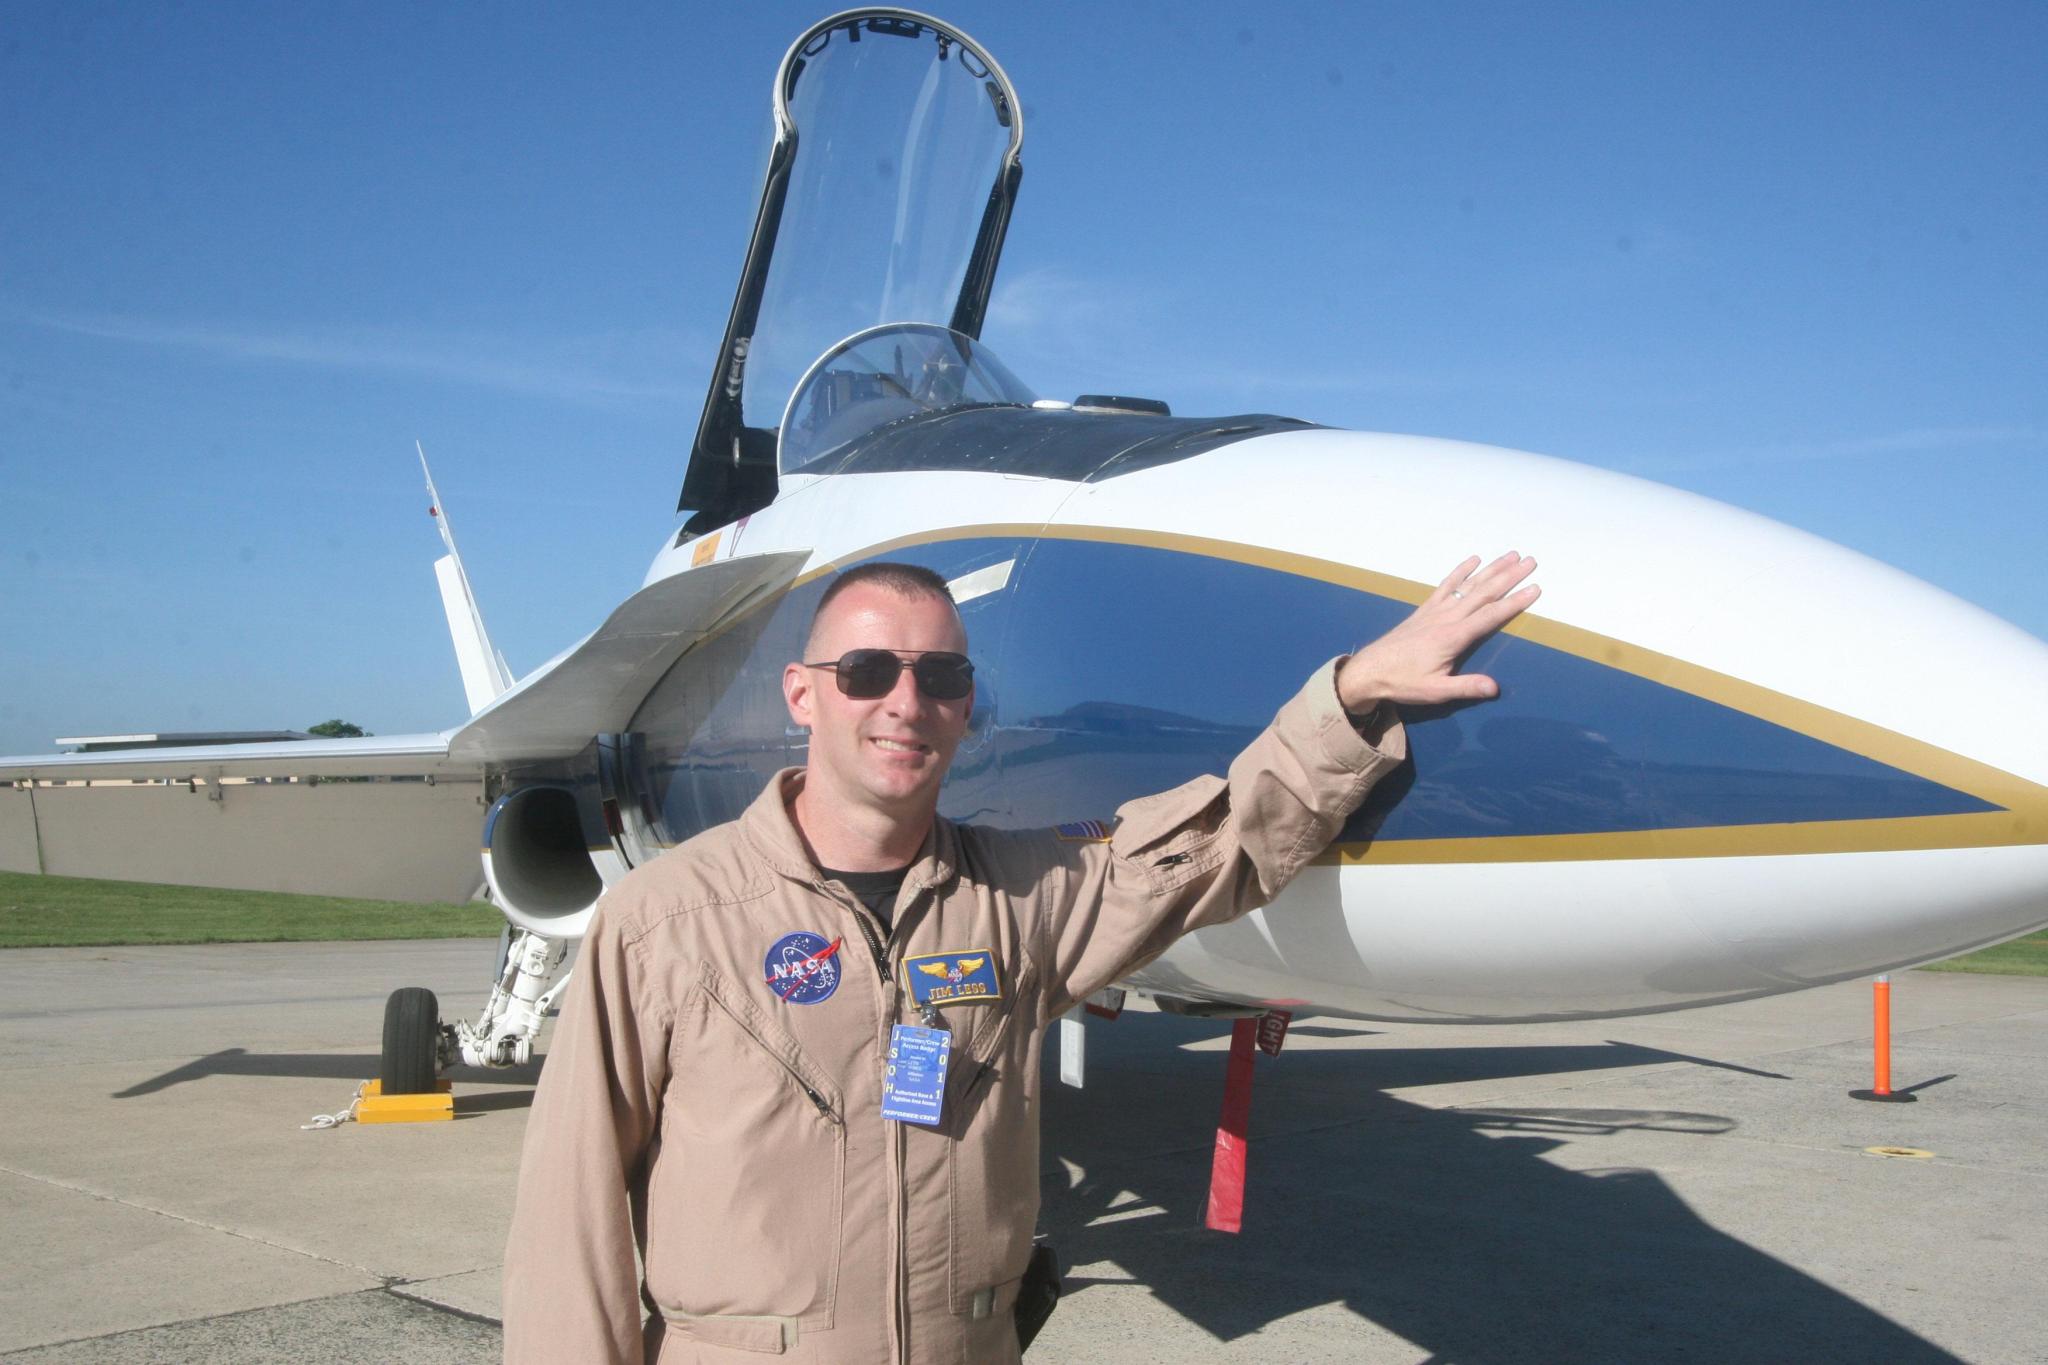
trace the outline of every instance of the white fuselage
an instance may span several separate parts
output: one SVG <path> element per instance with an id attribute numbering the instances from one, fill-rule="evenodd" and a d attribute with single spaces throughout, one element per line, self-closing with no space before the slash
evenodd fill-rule
<path id="1" fill-rule="evenodd" d="M 1757 516 L 1649 482 L 1544 457 L 1442 440 L 1313 429 L 1259 437 L 1094 484 L 990 473 L 898 472 L 786 480 L 782 497 L 744 523 L 658 555 L 649 582 L 736 554 L 808 549 L 811 573 L 935 540 L 993 534 L 1141 546 L 1228 560 L 1413 601 L 1464 554 L 1515 548 L 1541 560 L 1542 608 L 1510 634 L 1741 717 L 1880 762 L 1908 777 L 1982 797 L 1978 813 L 1841 819 L 1800 817 L 1585 832 L 1362 841 L 1337 847 L 1261 913 L 1187 939 L 1133 980 L 1141 989 L 1395 1019 L 1500 1020 L 1653 1011 L 1794 989 L 1930 960 L 2026 932 L 2048 922 L 2048 741 L 2038 703 L 2048 687 L 2048 646 L 1985 612 L 1873 560 Z M 1604 726 L 1591 700 L 1572 723 L 1596 742 Z M 1186 651 L 1199 660 L 1214 633 L 1190 620 Z M 1004 590 L 1030 591 L 1026 574 Z"/>

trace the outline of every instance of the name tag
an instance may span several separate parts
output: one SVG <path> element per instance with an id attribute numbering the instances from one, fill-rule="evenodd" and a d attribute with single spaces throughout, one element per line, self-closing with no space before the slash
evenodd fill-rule
<path id="1" fill-rule="evenodd" d="M 993 951 L 984 948 L 921 954 L 905 957 L 903 967 L 906 990 L 919 1008 L 932 1008 L 958 1003 L 1002 1000 L 1002 992 Z"/>
<path id="2" fill-rule="evenodd" d="M 951 1032 L 919 1025 L 900 1024 L 893 1026 L 886 1064 L 881 1113 L 884 1119 L 935 1126 L 940 1120 L 951 1041 Z"/>

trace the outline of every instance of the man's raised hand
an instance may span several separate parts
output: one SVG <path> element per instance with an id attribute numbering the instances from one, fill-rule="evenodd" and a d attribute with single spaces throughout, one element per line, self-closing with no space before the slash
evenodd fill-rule
<path id="1" fill-rule="evenodd" d="M 1421 706 L 1491 699 L 1499 694 L 1497 682 L 1483 674 L 1456 674 L 1457 661 L 1537 600 L 1541 589 L 1534 585 L 1520 586 L 1536 566 L 1536 560 L 1510 552 L 1482 568 L 1477 555 L 1464 561 L 1399 625 L 1355 653 L 1337 673 L 1336 684 L 1341 703 L 1351 714 L 1366 715 L 1383 702 Z"/>

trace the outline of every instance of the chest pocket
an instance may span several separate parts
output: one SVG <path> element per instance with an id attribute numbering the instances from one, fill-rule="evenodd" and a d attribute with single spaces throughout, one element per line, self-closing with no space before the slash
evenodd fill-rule
<path id="1" fill-rule="evenodd" d="M 955 1028 L 954 1056 L 949 1064 L 942 1131 L 955 1139 L 966 1135 L 978 1120 L 976 1115 L 989 1093 L 1000 1084 L 1014 1084 L 1021 1078 L 1008 1074 L 1023 1064 L 1012 1042 L 1023 1042 L 1035 1015 L 1036 972 L 1027 964 L 1019 981 L 1012 983 L 1004 1000 L 984 1005 L 960 1006 L 950 1010 Z"/>
<path id="2" fill-rule="evenodd" d="M 693 1317 L 782 1316 L 819 1330 L 831 1326 L 838 1278 L 845 1190 L 846 1130 L 842 1092 L 757 1005 L 714 969 L 705 968 L 675 1030 L 660 1156 L 649 1182 L 647 1283 L 664 1310 Z"/>
<path id="3" fill-rule="evenodd" d="M 991 1010 L 967 1037 L 966 1053 L 949 1072 L 943 1133 L 947 1136 L 950 1296 L 955 1313 L 970 1314 L 977 1294 L 1018 1276 L 1029 1254 L 1039 1200 L 1037 1118 L 1028 1071 L 1036 1054 L 1032 1038 L 1037 1009 L 1035 972 L 1026 967 L 999 1013 Z"/>
<path id="4" fill-rule="evenodd" d="M 700 988 L 709 1001 L 770 1058 L 823 1117 L 843 1129 L 843 1098 L 838 1087 L 806 1058 L 793 1038 L 765 1014 L 751 996 L 738 990 L 720 973 L 708 965 L 700 970 Z"/>

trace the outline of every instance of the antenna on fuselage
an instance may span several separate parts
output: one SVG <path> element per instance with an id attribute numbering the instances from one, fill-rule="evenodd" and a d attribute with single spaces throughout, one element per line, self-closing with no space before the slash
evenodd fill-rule
<path id="1" fill-rule="evenodd" d="M 430 500 L 429 515 L 433 517 L 448 553 L 434 563 L 435 572 L 470 711 L 473 716 L 512 687 L 510 671 L 502 654 L 495 650 L 490 641 L 452 533 L 452 527 L 435 486 L 421 443 L 415 440 Z"/>

